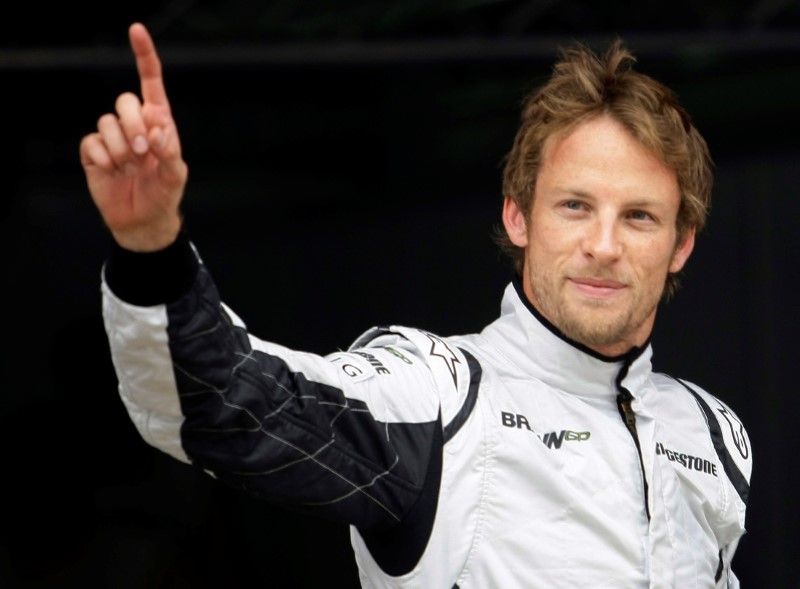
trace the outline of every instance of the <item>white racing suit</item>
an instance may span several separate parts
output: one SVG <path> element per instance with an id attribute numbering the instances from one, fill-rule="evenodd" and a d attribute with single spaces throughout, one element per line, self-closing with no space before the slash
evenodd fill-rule
<path id="1" fill-rule="evenodd" d="M 515 279 L 506 289 L 499 318 L 477 334 L 443 338 L 419 329 L 396 326 L 369 330 L 348 349 L 322 357 L 256 339 L 235 314 L 220 302 L 215 286 L 185 233 L 173 246 L 153 254 L 134 254 L 115 247 L 103 271 L 103 311 L 121 398 L 145 441 L 233 486 L 270 501 L 287 504 L 348 523 L 363 587 L 439 589 L 737 587 L 730 563 L 743 530 L 751 467 L 750 441 L 739 419 L 724 403 L 695 385 L 652 372 L 650 345 L 619 358 L 605 358 L 565 338 L 532 308 Z"/>

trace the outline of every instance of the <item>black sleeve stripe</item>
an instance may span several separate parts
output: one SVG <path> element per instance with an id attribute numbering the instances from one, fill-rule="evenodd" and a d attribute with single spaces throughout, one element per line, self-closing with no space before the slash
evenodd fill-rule
<path id="1" fill-rule="evenodd" d="M 444 442 L 447 443 L 461 428 L 473 410 L 477 400 L 478 392 L 482 375 L 482 367 L 472 354 L 463 349 L 459 348 L 466 358 L 470 373 L 470 383 L 468 388 L 467 397 L 458 413 L 444 428 Z"/>
<path id="2" fill-rule="evenodd" d="M 437 510 L 441 478 L 443 445 L 457 433 L 475 407 L 483 369 L 471 353 L 461 350 L 467 361 L 470 371 L 470 383 L 465 401 L 455 418 L 445 427 L 437 426 L 431 446 L 431 453 L 423 488 L 416 503 L 399 524 L 387 530 L 358 530 L 376 562 L 387 575 L 398 576 L 409 573 L 417 565 L 425 550 L 432 531 Z"/>
<path id="3" fill-rule="evenodd" d="M 201 271 L 190 294 L 167 306 L 169 343 L 184 421 L 181 427 L 181 442 L 186 453 L 196 466 L 214 473 L 218 480 L 262 498 L 361 527 L 392 527 L 417 501 L 425 479 L 430 441 L 442 429 L 439 418 L 424 423 L 396 424 L 378 422 L 362 402 L 347 398 L 339 387 L 308 379 L 302 372 L 295 372 L 285 358 L 252 349 L 246 329 L 234 325 L 230 316 L 221 309 L 218 294 L 208 273 Z"/>
<path id="4" fill-rule="evenodd" d="M 706 422 L 708 426 L 714 447 L 727 476 L 734 486 L 738 494 L 746 506 L 749 494 L 749 483 L 738 468 L 724 443 L 723 434 L 718 422 L 713 416 L 712 410 L 702 397 L 702 396 L 695 391 L 680 379 L 675 379 L 687 389 L 693 396 L 704 414 Z"/>
<path id="5" fill-rule="evenodd" d="M 426 549 L 432 530 L 437 510 L 442 470 L 442 450 L 443 446 L 441 422 L 441 414 L 431 441 L 431 450 L 424 485 L 415 504 L 404 516 L 400 523 L 387 530 L 359 530 L 372 556 L 384 573 L 393 576 L 403 575 L 414 569 Z"/>

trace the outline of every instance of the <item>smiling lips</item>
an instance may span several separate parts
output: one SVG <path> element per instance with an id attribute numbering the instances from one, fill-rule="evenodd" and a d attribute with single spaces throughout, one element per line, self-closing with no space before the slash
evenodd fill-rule
<path id="1" fill-rule="evenodd" d="M 619 293 L 626 287 L 625 284 L 616 281 L 604 279 L 586 278 L 570 278 L 570 282 L 582 293 L 593 298 L 610 298 Z"/>

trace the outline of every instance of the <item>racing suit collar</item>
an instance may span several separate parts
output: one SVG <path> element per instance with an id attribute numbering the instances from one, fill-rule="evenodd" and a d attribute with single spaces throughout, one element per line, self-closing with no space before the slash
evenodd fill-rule
<path id="1" fill-rule="evenodd" d="M 626 354 L 615 357 L 604 356 L 567 337 L 536 310 L 524 294 L 520 279 L 516 277 L 506 287 L 501 306 L 501 316 L 483 330 L 483 334 L 510 360 L 529 374 L 560 389 L 580 396 L 616 398 L 618 391 L 615 381 L 622 370 L 627 366 L 627 371 L 622 384 L 634 392 L 650 375 L 652 350 L 649 341 L 642 348 L 634 348 Z"/>

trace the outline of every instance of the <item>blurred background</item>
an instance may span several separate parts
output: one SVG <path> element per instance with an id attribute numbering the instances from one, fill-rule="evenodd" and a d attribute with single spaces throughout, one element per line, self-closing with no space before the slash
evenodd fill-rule
<path id="1" fill-rule="evenodd" d="M 748 426 L 755 459 L 747 527 L 733 566 L 745 587 L 797 587 L 799 425 L 796 283 L 800 210 L 800 2 L 783 0 L 720 2 L 461 0 L 434 2 L 179 0 L 161 2 L 17 5 L 17 15 L 0 21 L 0 101 L 7 138 L 1 143 L 4 192 L 0 202 L 4 328 L 0 417 L 5 514 L 0 531 L 0 588 L 83 586 L 123 588 L 288 587 L 358 587 L 347 528 L 282 511 L 232 491 L 151 449 L 138 437 L 119 401 L 100 316 L 99 275 L 109 240 L 87 193 L 78 155 L 78 143 L 122 91 L 139 89 L 127 43 L 127 25 L 136 20 L 146 23 L 156 40 L 190 172 L 185 208 L 188 225 L 227 302 L 264 338 L 322 354 L 344 347 L 372 324 L 400 323 L 448 335 L 476 331 L 494 318 L 510 271 L 490 239 L 500 214 L 502 161 L 515 133 L 521 100 L 548 76 L 559 45 L 577 40 L 599 49 L 620 35 L 638 58 L 638 69 L 672 86 L 710 145 L 717 166 L 712 215 L 685 273 L 683 289 L 660 312 L 654 337 L 654 369 L 694 381 L 730 404 Z"/>

